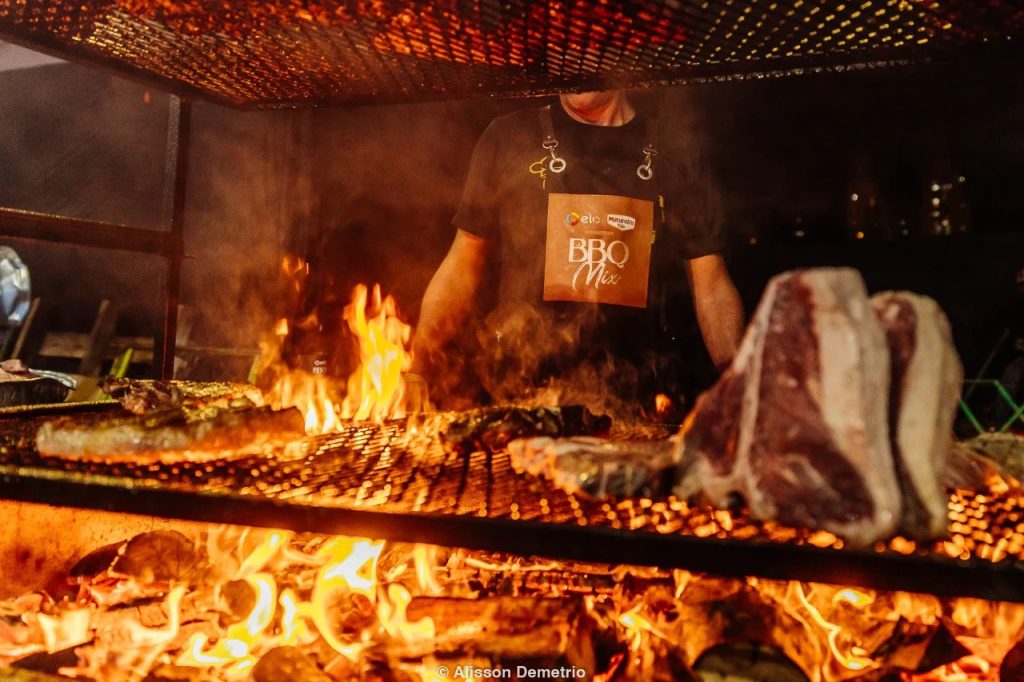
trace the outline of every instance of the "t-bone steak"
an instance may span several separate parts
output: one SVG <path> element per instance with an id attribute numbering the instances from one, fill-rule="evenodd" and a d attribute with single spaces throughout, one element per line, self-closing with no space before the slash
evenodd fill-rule
<path id="1" fill-rule="evenodd" d="M 903 493 L 904 509 L 901 530 L 912 537 L 926 539 L 941 535 L 947 527 L 948 499 L 942 483 L 953 441 L 952 427 L 962 386 L 963 370 L 951 338 L 950 324 L 935 300 L 908 292 L 883 292 L 872 297 L 872 303 L 885 331 L 890 351 L 892 380 L 889 396 L 889 422 L 892 448 Z"/>
<path id="2" fill-rule="evenodd" d="M 901 494 L 890 446 L 887 399 L 890 387 L 890 359 L 885 333 L 868 297 L 862 279 L 855 270 L 822 268 L 780 274 L 770 281 L 733 362 L 713 388 L 700 397 L 683 430 L 685 453 L 696 458 L 697 479 L 713 505 L 726 507 L 735 493 L 743 496 L 755 517 L 801 526 L 824 528 L 846 539 L 850 545 L 863 546 L 891 535 L 900 523 L 902 509 Z"/>

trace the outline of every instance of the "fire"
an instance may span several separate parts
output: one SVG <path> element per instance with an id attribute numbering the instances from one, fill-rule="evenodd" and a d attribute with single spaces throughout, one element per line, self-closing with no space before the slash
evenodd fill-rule
<path id="1" fill-rule="evenodd" d="M 272 337 L 260 344 L 260 355 L 254 366 L 252 379 L 265 387 L 266 401 L 276 409 L 296 407 L 303 413 L 307 434 L 324 434 L 339 431 L 345 420 L 382 420 L 404 417 L 405 388 L 403 374 L 411 365 L 411 327 L 399 318 L 397 304 L 391 296 L 383 297 L 379 285 L 370 289 L 364 285 L 357 285 L 343 313 L 343 320 L 355 339 L 358 355 L 355 370 L 345 383 L 324 374 L 325 366 L 314 366 L 313 371 L 289 366 L 285 351 L 292 334 L 299 330 L 315 330 L 321 327 L 315 311 L 295 322 L 283 317 L 274 324 Z M 281 266 L 287 279 L 292 308 L 296 308 L 310 274 L 309 264 L 298 258 L 286 257 Z"/>
<path id="2" fill-rule="evenodd" d="M 668 395 L 660 393 L 655 396 L 655 413 L 657 417 L 664 418 L 669 415 L 673 407 L 673 401 Z"/>
<path id="3" fill-rule="evenodd" d="M 842 626 L 826 620 L 821 613 L 808 599 L 801 584 L 793 581 L 790 586 L 799 602 L 810 616 L 815 624 L 827 633 L 827 643 L 832 655 L 845 669 L 853 671 L 864 671 L 877 667 L 876 663 L 870 658 L 865 650 L 855 645 L 850 647 L 848 654 L 843 651 L 838 642 L 839 636 L 845 634 Z M 851 589 L 845 589 L 836 593 L 833 599 L 833 603 L 847 603 L 857 606 L 861 606 L 872 603 L 873 599 L 870 595 Z"/>
<path id="4" fill-rule="evenodd" d="M 455 620 L 443 614 L 452 606 L 453 575 L 474 576 L 483 583 L 485 573 L 538 577 L 545 593 L 551 590 L 542 574 L 592 570 L 551 560 L 493 558 L 460 550 L 451 553 L 429 545 L 386 546 L 383 541 L 341 536 L 311 537 L 280 530 L 217 528 L 206 531 L 205 556 L 215 572 L 189 592 L 184 584 L 153 584 L 165 622 L 148 624 L 133 610 L 120 620 L 111 619 L 107 606 L 82 601 L 59 608 L 43 599 L 24 603 L 40 610 L 21 619 L 42 629 L 35 651 L 79 647 L 80 666 L 62 671 L 109 681 L 137 680 L 160 664 L 194 671 L 197 679 L 248 680 L 269 653 L 284 646 L 310 659 L 336 679 L 351 679 L 389 655 L 388 664 L 423 680 L 435 679 L 453 633 L 488 632 L 488 624 Z M 704 638 L 702 629 L 725 623 L 725 635 L 743 638 L 745 633 L 728 629 L 760 614 L 765 643 L 781 648 L 813 682 L 847 682 L 875 670 L 878 675 L 892 669 L 890 636 L 905 624 L 946 627 L 961 648 L 957 660 L 922 674 L 904 673 L 903 679 L 916 682 L 994 682 L 1002 660 L 1024 632 L 1024 605 L 884 592 L 808 583 L 761 580 L 731 581 L 680 571 L 664 574 L 668 583 L 637 595 L 619 585 L 613 593 L 596 592 L 581 599 L 583 608 L 606 633 L 614 632 L 623 649 L 593 672 L 592 680 L 644 679 L 664 665 L 664 651 L 684 652 L 689 666 L 705 648 L 685 649 L 691 641 L 705 647 L 721 640 Z M 731 609 L 745 600 L 758 599 L 755 610 L 728 625 Z M 91 640 L 100 622 L 117 623 L 112 638 L 104 645 Z M 418 597 L 438 605 L 437 615 L 410 616 Z M 697 617 L 702 599 L 710 605 L 711 622 Z M 482 597 L 479 613 L 501 614 Z M 623 578 L 624 566 L 608 572 Z M 195 617 L 205 609 L 214 617 Z M 484 655 L 479 665 L 494 665 Z M 12 643 L 23 648 L 27 639 Z"/>
<path id="5" fill-rule="evenodd" d="M 397 313 L 397 305 L 391 296 L 382 300 L 380 286 L 373 286 L 372 304 L 368 308 L 368 289 L 358 284 L 353 293 L 352 301 L 343 315 L 359 344 L 359 368 L 348 380 L 348 391 L 342 407 L 344 416 L 351 419 L 381 421 L 388 418 L 404 416 L 404 381 L 401 374 L 411 366 L 412 356 L 408 349 L 410 343 L 411 327 L 400 320 Z"/>

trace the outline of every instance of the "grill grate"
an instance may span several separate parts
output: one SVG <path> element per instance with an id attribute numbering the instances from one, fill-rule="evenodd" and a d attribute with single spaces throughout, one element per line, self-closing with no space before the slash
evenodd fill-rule
<path id="1" fill-rule="evenodd" d="M 110 65 L 176 91 L 241 106 L 298 106 L 328 103 L 444 98 L 477 94 L 542 94 L 571 88 L 606 85 L 640 85 L 745 76 L 762 76 L 917 60 L 946 54 L 949 50 L 1019 39 L 1024 28 L 1024 10 L 1018 0 L 853 0 L 800 0 L 796 2 L 712 0 L 587 0 L 577 1 L 477 0 L 338 2 L 283 0 L 255 3 L 232 0 L 217 3 L 153 0 L 85 0 L 77 3 L 48 0 L 0 0 L 0 34 L 74 57 Z"/>
<path id="2" fill-rule="evenodd" d="M 340 533 L 590 561 L 686 568 L 724 574 L 814 580 L 872 587 L 1024 601 L 1024 493 L 1018 489 L 980 494 L 960 490 L 950 497 L 950 538 L 923 548 L 902 537 L 871 550 L 847 550 L 832 535 L 752 520 L 744 513 L 689 506 L 680 501 L 623 500 L 615 503 L 582 499 L 555 488 L 545 480 L 513 473 L 507 453 L 461 456 L 446 452 L 436 437 L 411 434 L 399 425 L 347 427 L 338 434 L 308 440 L 289 452 L 212 462 L 141 466 L 76 462 L 39 456 L 32 445 L 39 418 L 8 419 L 0 424 L 0 497 L 217 522 L 242 523 L 317 532 Z"/>

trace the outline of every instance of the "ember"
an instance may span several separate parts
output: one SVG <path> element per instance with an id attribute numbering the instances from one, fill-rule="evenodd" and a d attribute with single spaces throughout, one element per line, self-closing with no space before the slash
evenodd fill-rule
<path id="1" fill-rule="evenodd" d="M 680 571 L 553 562 L 338 536 L 317 536 L 234 527 L 211 527 L 190 537 L 169 530 L 145 533 L 111 551 L 94 552 L 74 570 L 78 594 L 60 601 L 29 595 L 0 603 L 0 664 L 43 668 L 71 648 L 77 663 L 61 667 L 60 672 L 109 682 L 148 679 L 258 680 L 402 679 L 426 681 L 444 679 L 441 670 L 506 670 L 512 680 L 558 669 L 569 678 L 603 680 L 717 679 L 712 672 L 700 678 L 703 654 L 717 645 L 749 641 L 780 650 L 810 681 L 843 682 L 870 673 L 916 682 L 995 681 L 1001 665 L 1015 665 L 1011 652 L 1024 626 L 1024 605 L 879 592 L 811 583 L 758 580 L 729 580 Z M 172 547 L 177 561 L 171 571 L 163 562 Z"/>

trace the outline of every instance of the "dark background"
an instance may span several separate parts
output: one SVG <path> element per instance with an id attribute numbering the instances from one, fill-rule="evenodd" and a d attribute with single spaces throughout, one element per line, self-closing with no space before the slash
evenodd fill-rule
<path id="1" fill-rule="evenodd" d="M 978 372 L 1010 325 L 1020 325 L 1021 301 L 1013 279 L 1024 257 L 1024 63 L 1004 59 L 953 64 L 668 88 L 637 93 L 640 100 L 663 111 L 666 131 L 699 148 L 722 189 L 729 262 L 749 311 L 770 275 L 796 266 L 845 264 L 860 268 L 871 289 L 909 289 L 935 296 L 950 315 L 968 373 Z M 475 141 L 492 117 L 540 101 L 485 98 L 476 100 L 276 112 L 240 112 L 200 102 L 195 106 L 187 208 L 184 300 L 196 313 L 193 343 L 253 349 L 274 318 L 286 312 L 279 265 L 285 252 L 299 253 L 313 262 L 316 297 L 337 312 L 356 282 L 380 282 L 410 319 L 415 317 L 423 289 L 453 238 L 452 218 Z M 159 229 L 167 96 L 81 65 L 59 64 L 0 72 L 0 205 Z M 45 322 L 52 330 L 87 331 L 101 298 L 112 298 L 121 307 L 118 334 L 153 334 L 162 288 L 160 260 L 120 253 L 11 240 L 32 270 L 34 291 L 49 304 Z M 197 377 L 245 370 L 209 362 L 189 369 Z M 685 288 L 678 290 L 680 330 L 689 328 Z M 1013 355 L 1005 342 L 988 374 Z"/>

